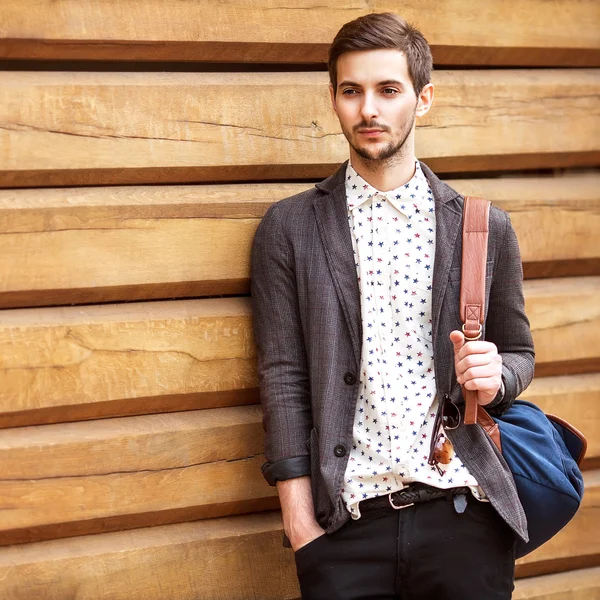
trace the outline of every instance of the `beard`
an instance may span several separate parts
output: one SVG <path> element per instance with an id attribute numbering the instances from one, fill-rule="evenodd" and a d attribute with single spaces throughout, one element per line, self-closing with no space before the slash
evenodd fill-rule
<path id="1" fill-rule="evenodd" d="M 354 142 L 352 134 L 342 127 L 342 130 L 348 142 L 358 156 L 362 158 L 365 162 L 365 166 L 374 168 L 385 163 L 396 162 L 401 160 L 406 151 L 405 144 L 413 128 L 416 118 L 416 105 L 411 117 L 407 120 L 399 134 L 399 139 L 391 141 L 384 146 L 378 149 L 373 149 L 365 145 L 361 146 Z M 368 123 L 364 121 L 353 127 L 353 132 L 357 132 L 360 129 L 380 129 L 390 134 L 391 128 L 383 126 L 375 122 Z"/>

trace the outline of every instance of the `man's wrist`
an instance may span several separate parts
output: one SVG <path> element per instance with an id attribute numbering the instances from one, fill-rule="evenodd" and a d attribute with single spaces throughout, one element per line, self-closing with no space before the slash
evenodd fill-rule
<path id="1" fill-rule="evenodd" d="M 500 387 L 496 395 L 492 401 L 487 405 L 489 408 L 493 408 L 495 406 L 499 405 L 503 400 L 505 396 L 505 391 L 506 391 L 505 387 L 504 380 L 505 379 L 501 378 Z"/>
<path id="2" fill-rule="evenodd" d="M 296 523 L 294 527 L 284 528 L 286 535 L 290 541 L 293 550 L 296 551 L 303 546 L 306 545 L 318 537 L 325 534 L 325 530 L 314 519 L 310 522 Z"/>
<path id="3" fill-rule="evenodd" d="M 284 531 L 294 550 L 317 537 L 324 532 L 316 520 L 312 497 L 310 478 L 306 476 L 283 481 L 278 481 L 276 485 L 280 500 L 282 511 Z"/>

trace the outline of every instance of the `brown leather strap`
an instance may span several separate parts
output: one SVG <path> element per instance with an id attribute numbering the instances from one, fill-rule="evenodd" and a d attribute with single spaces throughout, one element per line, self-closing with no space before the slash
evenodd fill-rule
<path id="1" fill-rule="evenodd" d="M 554 421 L 567 429 L 581 441 L 582 447 L 579 455 L 576 459 L 577 465 L 580 466 L 585 456 L 587 449 L 587 440 L 583 433 L 576 428 L 568 422 L 561 418 L 555 415 L 551 414 L 546 414 L 546 416 L 549 420 Z"/>
<path id="2" fill-rule="evenodd" d="M 463 332 L 466 338 L 480 339 L 485 317 L 485 283 L 487 258 L 490 202 L 480 198 L 465 197 L 463 216 L 463 230 L 460 303 L 460 314 L 463 325 Z M 463 396 L 465 400 L 465 424 L 479 423 L 499 451 L 502 452 L 501 438 L 498 425 L 483 407 L 478 406 L 476 392 L 467 390 L 463 389 Z M 576 461 L 580 465 L 586 453 L 587 441 L 583 434 L 569 423 L 554 415 L 547 414 L 547 417 L 568 429 L 582 442 L 582 449 Z"/>
<path id="3" fill-rule="evenodd" d="M 460 300 L 460 317 L 463 324 L 463 332 L 467 341 L 472 341 L 480 339 L 485 318 L 485 284 L 488 242 L 490 201 L 470 196 L 466 196 L 464 201 L 463 218 L 462 255 Z M 466 390 L 463 386 L 463 396 L 465 400 L 465 424 L 473 424 L 477 422 L 478 405 L 477 400 L 477 392 Z"/>
<path id="4" fill-rule="evenodd" d="M 477 416 L 477 421 L 483 428 L 499 451 L 502 452 L 501 437 L 499 427 L 495 420 L 488 414 L 484 407 L 478 407 Z"/>

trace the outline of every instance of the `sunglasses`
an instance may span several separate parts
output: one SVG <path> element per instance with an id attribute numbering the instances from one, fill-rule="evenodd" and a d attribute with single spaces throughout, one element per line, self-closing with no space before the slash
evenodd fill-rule
<path id="1" fill-rule="evenodd" d="M 451 402 L 449 396 L 445 394 L 437 411 L 434 423 L 428 460 L 429 466 L 435 466 L 441 477 L 445 473 L 439 465 L 448 465 L 451 461 L 454 455 L 454 450 L 452 444 L 445 434 L 446 431 L 455 429 L 460 425 L 461 419 L 460 411 L 455 404 Z"/>

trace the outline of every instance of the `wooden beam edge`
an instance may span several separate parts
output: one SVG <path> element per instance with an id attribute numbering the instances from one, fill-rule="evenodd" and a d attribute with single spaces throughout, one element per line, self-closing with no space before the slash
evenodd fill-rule
<path id="1" fill-rule="evenodd" d="M 182 183 L 274 182 L 288 180 L 318 180 L 329 177 L 342 163 L 301 164 L 197 166 L 193 167 L 171 166 L 130 168 L 100 168 L 37 170 L 0 170 L 0 187 L 14 188 L 103 185 L 177 184 Z M 419 157 L 441 177 L 450 173 L 509 171 L 523 171 L 529 169 L 544 169 L 578 167 L 600 167 L 600 151 L 593 150 L 576 152 L 555 152 L 543 153 L 433 157 Z"/>
<path id="2" fill-rule="evenodd" d="M 0 60 L 75 60 L 95 63 L 99 61 L 112 61 L 123 64 L 134 62 L 180 62 L 196 64 L 211 63 L 319 64 L 325 69 L 329 43 L 275 42 L 250 42 L 214 40 L 207 41 L 147 40 L 101 40 L 14 38 L 2 38 L 0 42 Z M 600 48 L 556 47 L 458 45 L 430 44 L 435 66 L 451 66 L 556 67 L 600 67 Z"/>

